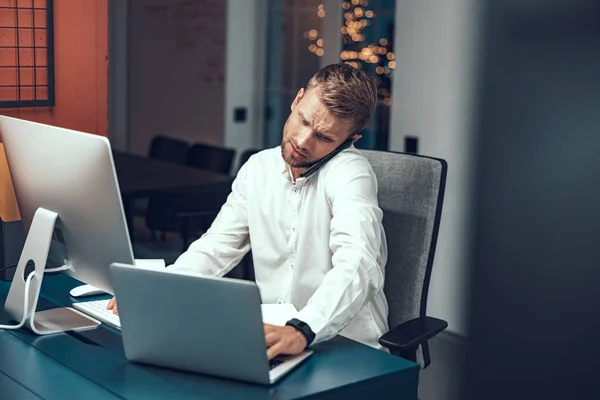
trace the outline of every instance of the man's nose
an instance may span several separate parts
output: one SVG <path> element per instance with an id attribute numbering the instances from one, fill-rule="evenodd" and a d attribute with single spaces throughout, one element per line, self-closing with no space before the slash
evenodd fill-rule
<path id="1" fill-rule="evenodd" d="M 309 147 L 312 136 L 312 131 L 313 130 L 308 127 L 303 127 L 299 132 L 299 133 L 297 137 L 297 145 L 300 149 Z"/>

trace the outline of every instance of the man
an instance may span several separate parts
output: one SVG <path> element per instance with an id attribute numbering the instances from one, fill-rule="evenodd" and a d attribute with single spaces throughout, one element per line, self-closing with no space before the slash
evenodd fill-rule
<path id="1" fill-rule="evenodd" d="M 280 147 L 263 151 L 251 157 L 240 170 L 232 186 L 232 191 L 209 230 L 183 253 L 170 268 L 198 272 L 207 276 L 221 277 L 234 268 L 251 247 L 256 280 L 264 303 L 292 303 L 299 311 L 286 326 L 264 325 L 268 359 L 280 354 L 298 354 L 311 344 L 333 338 L 337 333 L 378 348 L 377 339 L 387 331 L 387 304 L 383 291 L 387 250 L 381 212 L 377 202 L 377 181 L 369 162 L 350 143 L 361 138 L 360 132 L 373 114 L 376 104 L 376 87 L 369 76 L 344 63 L 325 67 L 312 77 L 306 88 L 301 88 L 291 106 L 291 114 L 286 122 Z M 337 151 L 336 155 L 314 172 L 314 166 L 320 159 Z M 114 299 L 108 306 L 116 312 Z M 307 170 L 313 172 L 306 177 L 301 174 Z"/>

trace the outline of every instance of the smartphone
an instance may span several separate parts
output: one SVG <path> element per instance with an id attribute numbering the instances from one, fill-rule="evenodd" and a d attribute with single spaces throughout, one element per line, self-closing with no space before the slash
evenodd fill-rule
<path id="1" fill-rule="evenodd" d="M 300 174 L 300 177 L 307 177 L 313 174 L 318 170 L 336 155 L 347 148 L 353 143 L 353 139 L 351 137 L 330 153 L 328 154 L 318 161 L 316 163 Z"/>

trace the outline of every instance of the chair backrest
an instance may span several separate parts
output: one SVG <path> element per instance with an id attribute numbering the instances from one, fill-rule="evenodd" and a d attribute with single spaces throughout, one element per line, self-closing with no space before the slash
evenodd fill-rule
<path id="1" fill-rule="evenodd" d="M 190 144 L 182 140 L 159 135 L 153 138 L 149 152 L 149 158 L 181 164 L 185 163 L 187 154 Z"/>
<path id="2" fill-rule="evenodd" d="M 203 169 L 218 173 L 229 175 L 231 171 L 232 166 L 235 155 L 235 150 L 198 143 L 191 146 L 188 151 L 186 160 L 186 164 L 199 169 Z"/>
<path id="3" fill-rule="evenodd" d="M 385 292 L 389 307 L 389 325 L 391 329 L 408 320 L 425 315 L 428 291 L 441 215 L 447 170 L 447 164 L 444 160 L 410 154 L 367 150 L 361 150 L 362 154 L 368 159 L 378 179 L 378 195 L 379 205 L 383 212 L 383 223 L 386 234 L 388 247 L 388 259 L 385 272 Z"/>

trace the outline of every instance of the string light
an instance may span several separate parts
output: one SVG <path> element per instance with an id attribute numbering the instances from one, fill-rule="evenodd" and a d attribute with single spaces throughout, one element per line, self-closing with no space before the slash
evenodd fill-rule
<path id="1" fill-rule="evenodd" d="M 324 5 L 323 4 L 319 4 L 321 5 L 318 5 L 318 9 L 317 13 L 318 17 L 322 18 L 325 17 Z"/>
<path id="2" fill-rule="evenodd" d="M 340 29 L 344 45 L 348 48 L 340 51 L 340 59 L 347 64 L 359 70 L 371 63 L 377 75 L 378 85 L 389 81 L 388 77 L 396 67 L 395 55 L 389 47 L 391 42 L 385 37 L 381 38 L 374 43 L 364 43 L 365 37 L 363 30 L 369 26 L 376 15 L 374 11 L 368 8 L 369 0 L 343 0 L 341 4 L 343 15 L 343 23 Z M 311 29 L 303 32 L 303 37 L 311 42 L 308 46 L 309 51 L 319 57 L 324 56 L 324 41 L 317 29 Z M 378 96 L 385 105 L 391 105 L 391 91 L 383 87 L 378 90 Z M 324 18 L 326 13 L 324 4 L 319 4 L 316 11 L 318 18 Z"/>
<path id="3" fill-rule="evenodd" d="M 322 48 L 324 44 L 324 39 L 319 37 L 319 31 L 315 29 L 311 29 L 311 30 L 303 32 L 303 36 L 305 39 L 309 39 L 312 43 L 308 46 L 308 50 L 313 53 L 320 57 L 324 55 L 324 49 Z M 321 18 L 325 17 L 325 9 L 324 4 L 319 4 L 317 8 L 317 17 Z"/>

